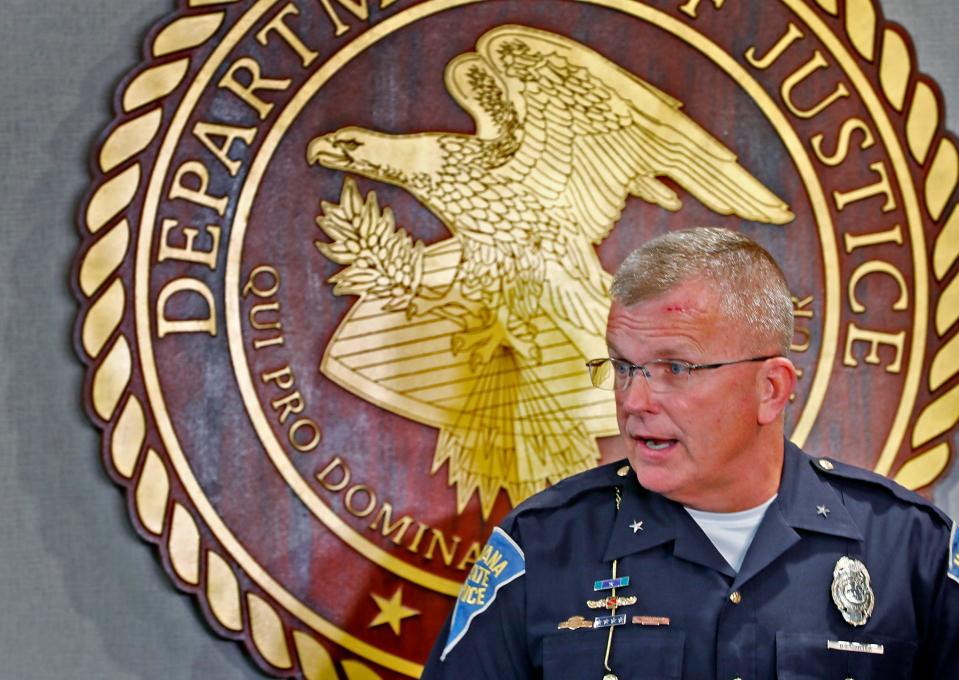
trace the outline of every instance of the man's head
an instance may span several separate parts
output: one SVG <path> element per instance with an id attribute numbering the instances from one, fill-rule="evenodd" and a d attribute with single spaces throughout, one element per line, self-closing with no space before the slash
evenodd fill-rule
<path id="1" fill-rule="evenodd" d="M 794 321 L 790 291 L 780 267 L 760 245 L 743 234 L 719 228 L 696 228 L 670 232 L 650 241 L 630 254 L 616 271 L 611 290 L 612 298 L 628 307 L 636 303 L 661 295 L 684 281 L 698 279 L 713 285 L 719 293 L 719 311 L 725 317 L 740 321 L 743 328 L 759 346 L 775 342 L 780 354 L 786 355 L 792 342 Z"/>
<path id="2" fill-rule="evenodd" d="M 633 468 L 644 487 L 702 510 L 733 511 L 757 505 L 770 497 L 778 487 L 782 459 L 783 411 L 795 386 L 795 368 L 784 356 L 792 339 L 792 302 L 781 270 L 761 247 L 742 235 L 722 229 L 692 229 L 667 234 L 646 244 L 627 258 L 614 277 L 607 340 L 611 357 L 636 366 L 667 359 L 677 362 L 654 365 L 659 373 L 633 370 L 634 378 L 616 391 L 617 416 Z M 676 372 L 687 377 L 675 381 Z"/>

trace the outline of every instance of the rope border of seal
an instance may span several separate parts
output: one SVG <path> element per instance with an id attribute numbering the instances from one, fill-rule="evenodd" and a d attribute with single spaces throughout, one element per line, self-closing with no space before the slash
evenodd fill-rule
<path id="1" fill-rule="evenodd" d="M 184 9 L 201 11 L 176 16 L 157 32 L 147 54 L 157 62 L 136 73 L 118 95 L 117 120 L 130 116 L 113 127 L 100 145 L 96 163 L 98 185 L 88 199 L 81 220 L 92 240 L 77 260 L 75 283 L 84 308 L 78 316 L 77 344 L 88 367 L 89 411 L 102 423 L 104 454 L 115 481 L 127 487 L 132 501 L 131 512 L 144 538 L 158 545 L 165 565 L 180 589 L 196 594 L 208 618 L 225 638 L 243 638 L 261 667 L 272 675 L 298 674 L 308 680 L 333 680 L 341 677 L 329 652 L 313 635 L 286 624 L 275 606 L 254 589 L 243 585 L 233 566 L 208 537 L 204 537 L 194 513 L 177 498 L 180 492 L 162 455 L 147 443 L 147 414 L 134 386 L 132 340 L 119 330 L 127 307 L 127 292 L 120 274 L 132 239 L 128 211 L 134 201 L 144 174 L 139 157 L 157 138 L 163 123 L 162 103 L 188 76 L 192 51 L 209 41 L 222 26 L 226 13 L 217 7 L 233 4 L 239 0 L 190 0 Z M 347 680 L 379 680 L 379 674 L 357 660 L 343 660 L 340 665 Z"/>

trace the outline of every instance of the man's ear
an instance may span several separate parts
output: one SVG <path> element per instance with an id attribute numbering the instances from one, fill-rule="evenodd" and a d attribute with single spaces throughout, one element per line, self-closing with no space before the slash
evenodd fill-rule
<path id="1" fill-rule="evenodd" d="M 759 395 L 759 405 L 757 417 L 759 425 L 766 425 L 776 420 L 784 410 L 794 392 L 797 381 L 796 369 L 790 360 L 784 357 L 777 357 L 766 361 L 757 376 Z"/>

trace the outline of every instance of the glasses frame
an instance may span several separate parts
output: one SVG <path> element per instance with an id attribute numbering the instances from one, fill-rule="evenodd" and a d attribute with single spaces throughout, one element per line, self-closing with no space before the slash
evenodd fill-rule
<path id="1" fill-rule="evenodd" d="M 699 370 L 710 370 L 737 364 L 763 361 L 782 357 L 781 353 L 773 355 L 759 356 L 730 361 L 699 364 L 693 364 L 684 360 L 663 358 L 651 360 L 643 364 L 634 364 L 628 361 L 609 357 L 593 359 L 586 362 L 592 385 L 600 390 L 624 392 L 630 388 L 636 373 L 642 373 L 648 387 L 652 390 L 659 392 L 654 386 L 654 382 L 647 366 L 654 364 L 677 364 L 682 366 L 686 374 L 687 384 L 693 372 Z M 605 388 L 596 384 L 594 377 L 596 369 L 608 362 L 611 363 L 614 370 L 614 386 L 610 388 Z M 628 374 L 622 387 L 617 388 L 615 375 L 619 372 L 615 370 L 617 364 L 628 366 Z"/>

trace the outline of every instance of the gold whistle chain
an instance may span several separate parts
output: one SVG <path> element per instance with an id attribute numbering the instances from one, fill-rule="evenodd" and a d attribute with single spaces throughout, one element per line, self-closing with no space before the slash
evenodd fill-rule
<path id="1" fill-rule="evenodd" d="M 608 674 L 604 676 L 604 680 L 617 680 L 616 676 L 612 674 L 612 670 L 609 664 L 613 635 L 616 625 L 610 625 L 604 659 L 604 667 Z M 614 604 L 610 611 L 610 616 L 615 616 L 616 612 L 616 587 L 611 588 L 611 594 Z M 619 487 L 615 487 L 615 497 L 617 516 L 621 503 L 621 493 Z M 614 582 L 617 577 L 617 571 L 618 559 L 614 559 L 612 565 L 612 578 Z"/>
<path id="2" fill-rule="evenodd" d="M 616 626 L 612 624 L 609 628 L 607 643 L 604 660 L 604 667 L 607 672 L 613 672 L 609 664 L 613 634 Z M 616 580 L 617 570 L 617 564 L 618 560 L 614 559 L 612 567 L 612 578 Z M 616 591 L 615 587 L 611 589 L 611 596 L 615 603 Z M 610 615 L 615 617 L 616 608 L 615 604 L 611 609 Z"/>

